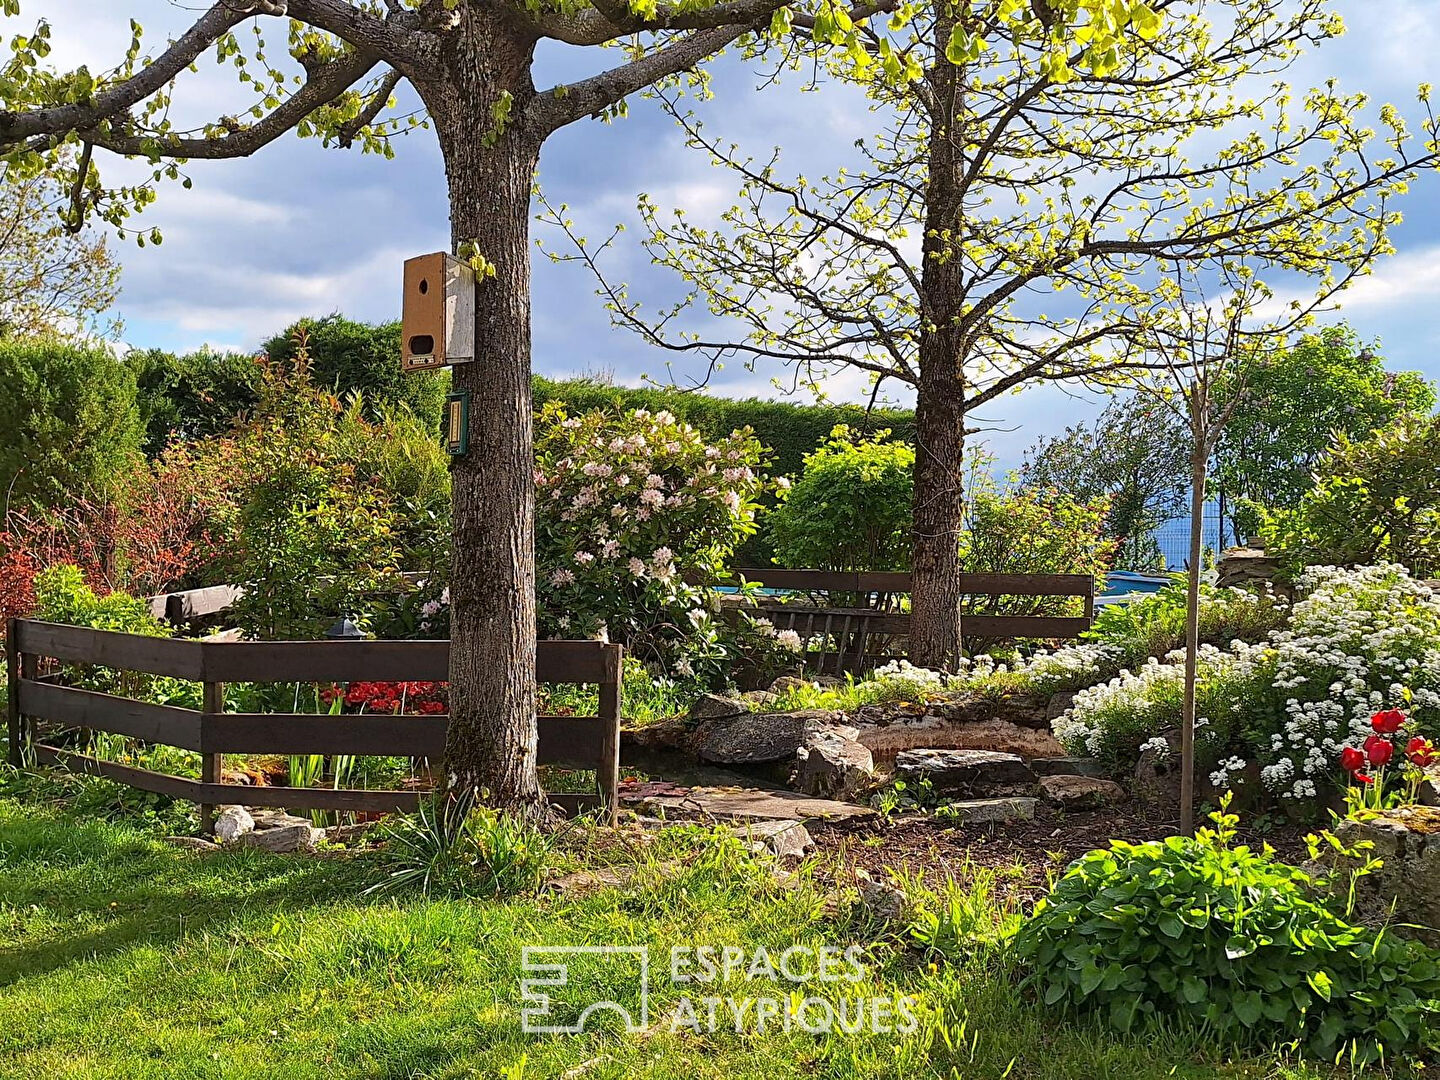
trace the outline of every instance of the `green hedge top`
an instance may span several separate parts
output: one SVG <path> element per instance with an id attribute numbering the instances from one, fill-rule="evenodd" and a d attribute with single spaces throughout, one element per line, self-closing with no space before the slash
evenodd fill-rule
<path id="1" fill-rule="evenodd" d="M 556 380 L 536 376 L 533 383 L 536 411 L 549 401 L 563 401 L 573 414 L 594 409 L 629 410 L 641 408 L 657 411 L 665 408 L 690 423 L 708 438 L 719 438 L 746 426 L 753 428 L 762 443 L 773 451 L 772 472 L 778 475 L 797 475 L 803 470 L 803 458 L 825 442 L 836 424 L 846 424 L 857 434 L 890 428 L 896 441 L 913 441 L 914 411 L 878 408 L 868 411 L 861 405 L 804 405 L 755 399 L 730 399 L 655 388 L 639 389 L 609 385 L 586 379 Z"/>

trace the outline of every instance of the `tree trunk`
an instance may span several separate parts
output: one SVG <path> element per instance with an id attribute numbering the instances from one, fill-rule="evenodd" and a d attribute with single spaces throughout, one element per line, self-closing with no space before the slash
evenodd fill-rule
<path id="1" fill-rule="evenodd" d="M 1180 829 L 1183 835 L 1194 836 L 1196 687 L 1199 640 L 1199 609 L 1202 545 L 1202 522 L 1207 474 L 1207 441 L 1199 424 L 1192 420 L 1194 447 L 1192 454 L 1190 542 L 1186 620 L 1186 652 L 1182 712 L 1181 755 Z M 1191 410 L 1201 407 L 1192 400 Z"/>
<path id="2" fill-rule="evenodd" d="M 518 123 L 497 127 L 497 104 L 510 94 L 511 115 L 519 116 L 534 92 L 529 72 L 535 42 L 483 6 L 466 4 L 459 9 L 465 25 L 447 36 L 443 67 L 435 82 L 417 81 L 435 124 L 446 166 L 454 248 L 472 250 L 487 270 L 477 276 L 475 323 L 476 360 L 453 368 L 454 388 L 471 393 L 469 452 L 453 460 L 453 547 L 451 583 L 450 713 L 444 767 L 449 789 L 528 816 L 544 816 L 546 809 L 537 774 L 535 562 L 529 260 L 528 231 L 530 198 L 541 139 Z"/>
<path id="3" fill-rule="evenodd" d="M 942 8 L 935 19 L 934 57 L 926 77 L 936 104 L 929 131 L 929 167 L 922 275 L 922 319 L 915 424 L 916 457 L 914 483 L 912 567 L 912 605 L 909 644 L 911 660 L 918 665 L 943 670 L 952 669 L 962 654 L 959 544 L 964 512 L 965 377 L 963 367 L 964 347 L 958 327 L 965 291 L 963 268 L 958 252 L 962 214 L 960 183 L 963 167 L 963 139 L 951 122 L 960 115 L 959 98 L 962 72 L 944 56 L 954 19 Z"/>

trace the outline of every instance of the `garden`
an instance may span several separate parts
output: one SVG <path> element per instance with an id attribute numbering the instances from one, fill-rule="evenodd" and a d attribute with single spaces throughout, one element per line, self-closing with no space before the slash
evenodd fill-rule
<path id="1" fill-rule="evenodd" d="M 1101 600 L 1075 641 L 981 638 L 949 672 L 905 660 L 903 635 L 879 633 L 838 672 L 833 638 L 783 626 L 786 611 L 873 602 L 904 618 L 908 596 L 813 595 L 761 587 L 734 567 L 813 566 L 835 573 L 904 575 L 915 462 L 904 413 L 872 418 L 814 407 L 687 399 L 576 383 L 538 385 L 535 460 L 539 636 L 624 644 L 618 825 L 589 816 L 539 826 L 467 803 L 425 802 L 438 761 L 359 754 L 222 754 L 220 779 L 236 792 L 207 837 L 193 802 L 27 756 L 4 774 L 0 821 L 9 1031 L 5 1058 L 24 1075 L 377 1075 L 789 1075 L 1082 1075 L 1100 1059 L 1111 1076 L 1317 1075 L 1375 1067 L 1403 1073 L 1430 1060 L 1439 987 L 1427 836 L 1440 714 L 1440 597 L 1427 582 L 1436 498 L 1419 463 L 1440 459 L 1428 390 L 1334 439 L 1293 501 L 1245 502 L 1264 548 L 1214 552 L 1199 596 L 1195 762 L 1205 823 L 1192 838 L 1176 838 L 1188 590 L 1182 575 L 1166 578 L 1115 508 L 1127 492 L 1080 483 L 1069 448 L 1042 441 L 1019 474 L 998 478 L 983 453 L 972 456 L 962 562 L 967 575 L 1088 575 L 1102 593 L 1115 566 L 1150 570 L 1158 591 Z M 318 640 L 343 619 L 357 636 L 423 642 L 449 633 L 449 473 L 433 431 L 444 375 L 386 384 L 398 330 L 331 319 L 292 328 L 261 358 L 208 358 L 208 377 L 231 372 L 227 398 L 182 389 L 192 357 L 114 355 L 63 343 L 0 347 L 12 370 L 73 380 L 117 426 L 85 441 L 89 457 L 27 449 L 27 498 L 12 505 L 3 539 L 6 616 L 185 642 Z M 638 1040 L 611 1024 L 578 1036 L 527 1036 L 517 1016 L 523 945 L 642 944 L 658 956 L 697 940 L 733 948 L 861 948 L 862 983 L 823 990 L 836 1016 L 859 990 L 905 1022 L 842 1037 L 780 1022 L 764 1039 L 740 1015 L 694 1027 L 684 985 L 657 986 L 654 1024 Z M 224 683 L 221 712 L 443 718 L 450 705 L 445 679 Z M 206 756 L 154 740 L 52 724 L 46 741 L 104 763 L 199 779 Z M 201 681 L 56 660 L 41 679 L 172 709 L 204 708 Z M 258 809 L 283 804 L 287 788 L 420 791 L 412 813 Z M 972 596 L 969 611 L 1074 619 L 1082 597 Z M 597 687 L 544 684 L 542 713 L 594 715 Z M 230 585 L 216 610 L 171 622 L 167 598 Z M 593 789 L 594 774 L 542 765 L 549 792 Z M 119 1037 L 98 1047 L 81 1034 L 94 1016 L 113 1017 Z M 1347 379 L 1376 365 L 1342 346 L 1336 363 Z M 1264 364 L 1314 361 L 1309 342 Z M 761 994 L 752 976 L 710 990 Z M 634 988 L 600 981 L 598 990 L 629 1002 Z M 1405 528 L 1385 516 L 1404 497 Z M 230 419 L 201 418 L 227 399 Z"/>
<path id="2" fill-rule="evenodd" d="M 1341 294 L 1395 251 L 1404 199 L 1440 165 L 1440 126 L 1424 83 L 1406 112 L 1330 81 L 1297 91 L 1291 65 L 1346 29 L 1327 0 L 967 0 L 965 4 L 395 2 L 224 0 L 152 35 L 130 18 L 123 56 L 85 63 L 84 18 L 4 0 L 0 114 L 0 602 L 6 645 L 0 815 L 0 1077 L 1086 1078 L 1418 1076 L 1440 1068 L 1440 424 L 1427 375 L 1390 369 L 1377 338 L 1333 315 Z M 153 261 L 166 235 L 142 213 L 207 160 L 248 157 L 285 135 L 389 158 L 427 132 L 444 158 L 450 248 L 405 260 L 400 321 L 278 317 L 253 351 L 135 348 L 119 315 L 121 263 L 107 231 Z M 537 180 L 543 147 L 563 129 L 626 119 L 632 105 L 665 122 L 734 199 L 610 191 L 602 153 Z M 532 333 L 532 268 L 547 260 L 590 281 L 613 328 L 669 372 L 637 389 L 602 374 L 553 380 L 555 339 Z M 735 62 L 762 73 L 752 120 L 779 102 L 833 135 L 833 161 L 734 141 L 706 110 Z M 1088 394 L 1096 414 L 1014 450 L 995 409 L 1029 390 Z M 569 185 L 635 211 L 597 244 L 553 192 Z M 540 90 L 560 48 L 611 66 Z M 195 77 L 229 113 L 185 130 Z M 778 399 L 724 397 L 764 372 Z"/>

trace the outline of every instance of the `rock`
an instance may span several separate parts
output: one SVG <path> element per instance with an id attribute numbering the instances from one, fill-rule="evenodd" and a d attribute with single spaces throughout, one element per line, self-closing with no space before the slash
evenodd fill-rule
<path id="1" fill-rule="evenodd" d="M 896 777 L 910 783 L 927 779 L 935 793 L 942 795 L 956 795 L 967 798 L 1027 794 L 1034 791 L 1036 784 L 1035 774 L 1018 755 L 982 750 L 913 749 L 896 755 L 895 766 Z"/>
<path id="2" fill-rule="evenodd" d="M 767 690 L 751 690 L 741 694 L 739 698 L 749 706 L 753 706 L 762 709 L 778 700 L 779 695 Z"/>
<path id="3" fill-rule="evenodd" d="M 860 894 L 861 904 L 872 917 L 882 922 L 899 922 L 905 917 L 909 904 L 908 897 L 904 891 L 892 883 L 875 879 L 864 868 L 857 868 L 855 872 Z"/>
<path id="4" fill-rule="evenodd" d="M 1417 789 L 1417 800 L 1420 804 L 1428 806 L 1440 806 L 1440 763 L 1423 767 L 1423 774 Z"/>
<path id="5" fill-rule="evenodd" d="M 218 814 L 215 820 L 213 830 L 215 836 L 221 843 L 231 843 L 256 829 L 256 821 L 242 805 L 225 806 Z"/>
<path id="6" fill-rule="evenodd" d="M 874 816 L 874 810 L 851 803 L 817 798 L 782 790 L 772 791 L 742 788 L 692 787 L 680 793 L 651 795 L 637 798 L 628 797 L 622 789 L 621 800 L 643 813 L 668 816 L 691 815 L 707 818 L 724 818 L 754 820 L 839 820 Z"/>
<path id="7" fill-rule="evenodd" d="M 1052 723 L 1056 719 L 1064 715 L 1072 707 L 1077 691 L 1060 691 L 1053 694 L 1048 701 L 1046 712 L 1046 723 Z"/>
<path id="8" fill-rule="evenodd" d="M 309 818 L 295 815 L 283 810 L 275 809 L 256 809 L 251 811 L 256 830 L 290 827 L 313 824 Z"/>
<path id="9" fill-rule="evenodd" d="M 1095 758 L 1075 757 L 1033 758 L 1029 763 L 1033 771 L 1039 776 L 1076 776 L 1108 779 L 1111 771 L 1104 763 Z"/>
<path id="10" fill-rule="evenodd" d="M 626 883 L 633 874 L 633 867 L 620 866 L 578 871 L 548 881 L 543 888 L 549 891 L 575 895 L 584 895 L 606 888 L 617 887 Z"/>
<path id="11" fill-rule="evenodd" d="M 1019 821 L 1033 821 L 1038 800 L 1032 797 L 1009 797 L 1005 798 L 960 800 L 943 804 L 944 816 L 947 820 L 965 824 L 1004 824 Z"/>
<path id="12" fill-rule="evenodd" d="M 1041 777 L 1039 782 L 1042 793 L 1047 800 L 1067 810 L 1093 810 L 1115 805 L 1125 800 L 1126 792 L 1119 784 L 1111 780 L 1075 775 L 1052 775 Z"/>
<path id="13" fill-rule="evenodd" d="M 287 825 L 249 832 L 242 835 L 237 842 L 237 846 L 258 849 L 274 853 L 313 852 L 318 842 L 324 838 L 324 832 L 307 823 L 296 825 Z"/>
<path id="14" fill-rule="evenodd" d="M 777 858 L 800 857 L 814 848 L 814 842 L 805 826 L 798 820 L 777 819 L 751 822 L 742 829 L 738 827 L 734 830 L 748 842 L 751 850 L 758 853 L 768 851 Z"/>
<path id="15" fill-rule="evenodd" d="M 789 674 L 779 676 L 770 684 L 769 691 L 777 696 L 783 694 L 806 687 L 809 683 L 805 678 Z"/>
<path id="16" fill-rule="evenodd" d="M 874 768 L 874 758 L 869 749 L 837 729 L 814 732 L 808 735 L 804 745 L 798 748 L 796 768 L 791 778 L 791 787 L 805 794 L 830 798 L 852 798 L 870 781 Z M 852 727 L 844 731 L 855 732 Z"/>
<path id="17" fill-rule="evenodd" d="M 749 706 L 743 701 L 708 693 L 703 695 L 693 703 L 688 713 L 689 718 L 693 721 L 700 721 L 729 718 L 743 715 L 750 712 Z"/>
<path id="18" fill-rule="evenodd" d="M 975 696 L 936 704 L 933 709 L 942 719 L 957 723 L 1000 720 L 1022 727 L 1049 730 L 1048 708 L 1049 699 L 1040 700 L 1023 694 L 1012 694 L 1001 697 Z"/>
<path id="19" fill-rule="evenodd" d="M 218 844 L 202 837 L 186 836 L 170 836 L 163 839 L 165 843 L 181 849 L 199 852 L 216 852 L 222 849 Z"/>
<path id="20" fill-rule="evenodd" d="M 1403 936 L 1414 937 L 1432 946 L 1440 945 L 1440 809 L 1429 806 L 1406 806 L 1383 812 L 1378 816 L 1362 821 L 1346 819 L 1335 828 L 1336 836 L 1349 847 L 1366 840 L 1374 844 L 1373 849 L 1361 853 L 1360 858 L 1381 859 L 1382 865 L 1354 881 L 1359 920 L 1374 927 L 1384 925 Z M 1341 875 L 1338 887 L 1343 891 L 1356 864 L 1343 858 L 1337 860 Z"/>
<path id="21" fill-rule="evenodd" d="M 843 718 L 843 714 L 822 710 L 805 710 L 800 712 L 764 714 L 745 713 L 709 721 L 697 731 L 694 741 L 695 752 L 702 761 L 726 765 L 760 765 L 793 760 L 809 734 L 831 725 Z"/>
<path id="22" fill-rule="evenodd" d="M 951 722 L 932 713 L 917 717 L 898 719 L 888 725 L 861 726 L 857 738 L 871 750 L 877 762 L 890 761 L 900 752 L 913 749 L 941 749 L 990 750 L 1025 757 L 1053 758 L 1065 755 L 1064 748 L 1050 731 L 1018 725 L 1006 720 L 996 719 Z"/>

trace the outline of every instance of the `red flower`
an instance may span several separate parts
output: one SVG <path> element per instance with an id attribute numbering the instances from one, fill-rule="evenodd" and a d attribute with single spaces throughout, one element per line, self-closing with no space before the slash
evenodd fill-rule
<path id="1" fill-rule="evenodd" d="M 1372 776 L 1357 772 L 1353 774 L 1355 780 L 1362 784 L 1370 784 L 1374 782 Z"/>
<path id="2" fill-rule="evenodd" d="M 1373 765 L 1384 766 L 1392 759 L 1395 749 L 1394 744 L 1387 739 L 1372 735 L 1365 740 L 1364 747 L 1368 761 Z"/>
<path id="3" fill-rule="evenodd" d="M 1343 767 L 1349 772 L 1358 774 L 1359 770 L 1364 767 L 1366 758 L 1364 753 L 1358 749 L 1348 746 L 1342 749 L 1340 761 Z"/>
<path id="4" fill-rule="evenodd" d="M 1421 736 L 1414 736 L 1407 744 L 1406 753 L 1409 760 L 1414 764 L 1422 767 L 1430 765 L 1440 757 L 1433 745 L 1429 740 Z"/>
<path id="5" fill-rule="evenodd" d="M 1371 725 L 1375 732 L 1382 735 L 1390 735 L 1396 733 L 1406 721 L 1406 715 L 1399 710 L 1391 709 L 1377 712 L 1372 716 Z"/>

